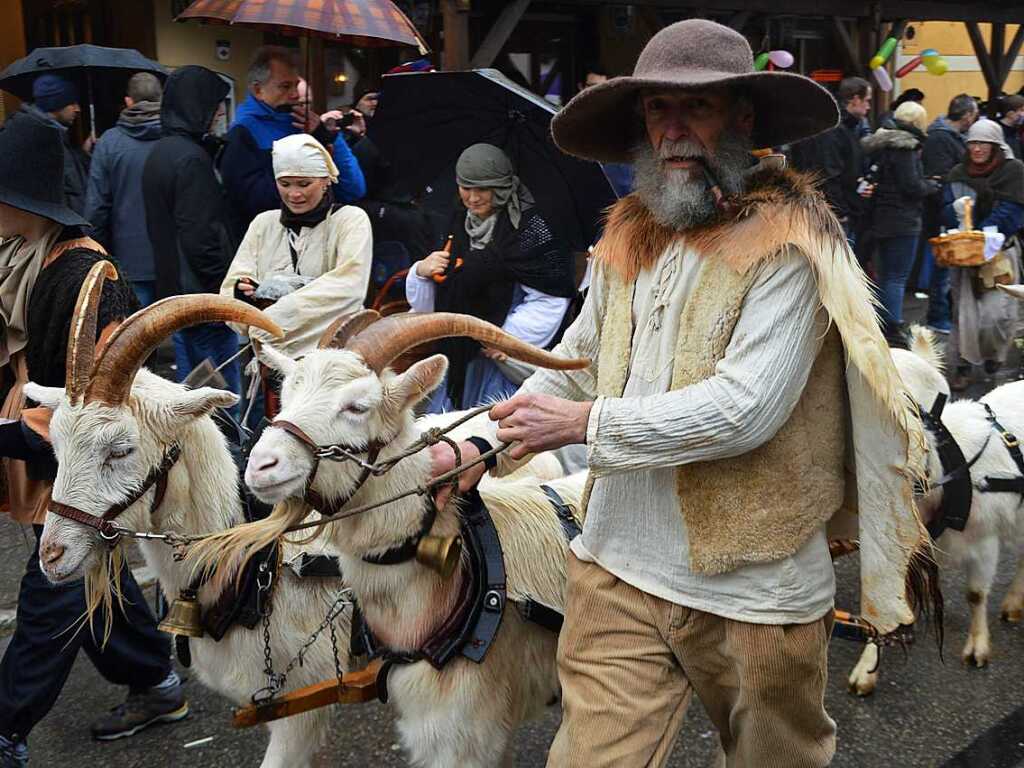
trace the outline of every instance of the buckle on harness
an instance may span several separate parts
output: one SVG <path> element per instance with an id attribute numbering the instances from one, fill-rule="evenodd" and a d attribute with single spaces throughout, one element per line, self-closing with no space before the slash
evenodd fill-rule
<path id="1" fill-rule="evenodd" d="M 1001 438 L 1007 448 L 1014 448 L 1020 446 L 1020 441 L 1013 433 L 1003 432 L 1001 434 Z"/>

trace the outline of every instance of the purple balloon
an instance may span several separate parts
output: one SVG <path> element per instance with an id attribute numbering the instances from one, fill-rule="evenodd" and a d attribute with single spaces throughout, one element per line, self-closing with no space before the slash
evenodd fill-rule
<path id="1" fill-rule="evenodd" d="M 891 91 L 893 87 L 893 84 L 888 72 L 884 67 L 878 67 L 872 70 L 873 74 L 880 89 L 885 92 Z"/>
<path id="2" fill-rule="evenodd" d="M 769 53 L 769 59 L 775 66 L 786 70 L 794 64 L 794 57 L 790 52 L 783 50 L 774 50 Z"/>

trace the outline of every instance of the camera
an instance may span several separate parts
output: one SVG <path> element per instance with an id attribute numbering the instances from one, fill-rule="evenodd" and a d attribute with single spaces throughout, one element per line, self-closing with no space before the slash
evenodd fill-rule
<path id="1" fill-rule="evenodd" d="M 353 125 L 356 119 L 356 115 L 352 112 L 348 112 L 343 115 L 341 119 L 338 123 L 339 128 L 343 129 Z"/>

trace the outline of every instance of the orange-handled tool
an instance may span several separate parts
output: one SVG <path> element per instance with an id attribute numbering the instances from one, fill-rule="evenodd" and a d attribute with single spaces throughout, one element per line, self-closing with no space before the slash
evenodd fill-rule
<path id="1" fill-rule="evenodd" d="M 432 275 L 433 282 L 440 284 L 447 280 L 448 272 Z M 453 240 L 453 235 L 449 235 L 445 244 L 442 250 L 446 253 L 450 254 Z M 463 263 L 463 260 L 460 256 L 456 261 L 453 268 L 450 264 L 448 268 L 452 271 L 461 267 Z"/>

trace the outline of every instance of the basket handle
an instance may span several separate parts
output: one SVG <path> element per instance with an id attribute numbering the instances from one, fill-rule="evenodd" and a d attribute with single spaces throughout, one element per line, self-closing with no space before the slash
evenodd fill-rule
<path id="1" fill-rule="evenodd" d="M 973 229 L 973 223 L 972 219 L 973 209 L 973 200 L 969 198 L 964 200 L 964 216 L 963 220 L 964 224 L 964 230 L 969 231 Z"/>

